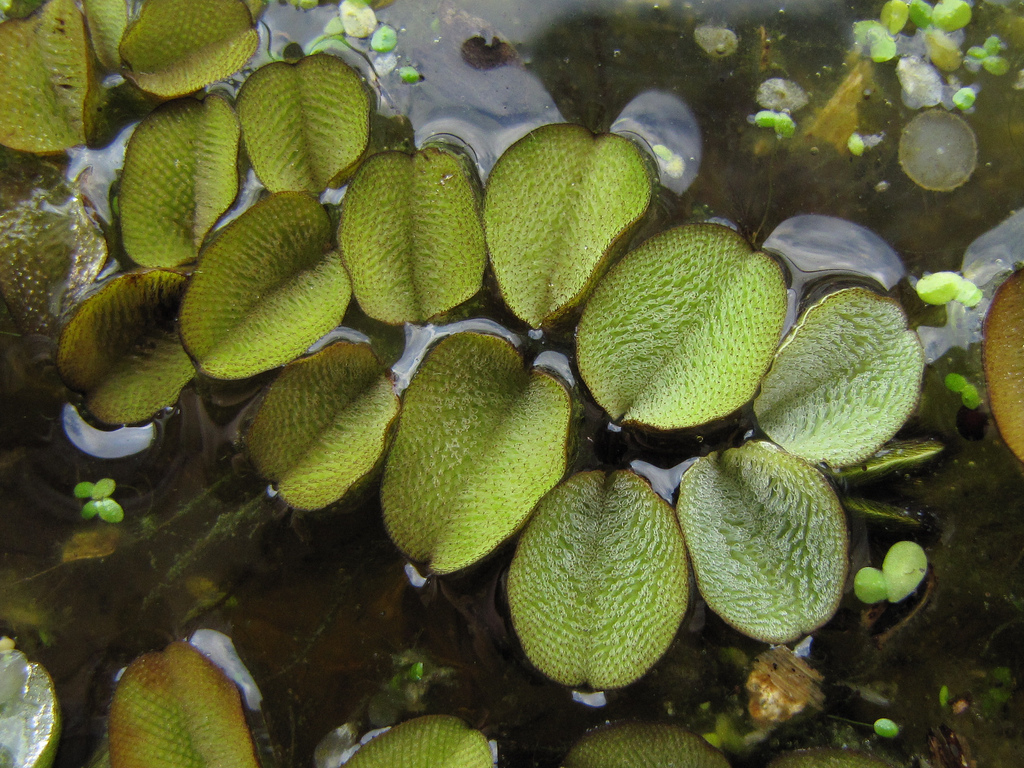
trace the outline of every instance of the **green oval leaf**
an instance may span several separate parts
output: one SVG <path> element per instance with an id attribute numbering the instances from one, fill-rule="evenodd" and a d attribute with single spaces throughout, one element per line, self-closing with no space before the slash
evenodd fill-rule
<path id="1" fill-rule="evenodd" d="M 61 730 L 61 715 L 52 679 L 41 665 L 29 662 L 22 652 L 16 650 L 0 651 L 0 763 L 21 768 L 49 768 L 55 758 Z"/>
<path id="2" fill-rule="evenodd" d="M 557 124 L 539 127 L 508 149 L 492 168 L 487 185 L 484 216 L 488 245 L 495 274 L 507 305 L 519 317 L 536 328 L 555 319 L 562 312 L 578 303 L 592 286 L 602 270 L 616 241 L 643 216 L 650 202 L 652 183 L 639 150 L 629 141 L 613 134 L 595 135 L 581 125 Z"/>
<path id="3" fill-rule="evenodd" d="M 85 110 L 93 76 L 83 17 L 73 0 L 52 0 L 28 18 L 7 20 L 0 25 L 0 125 L 0 143 L 17 150 L 40 153 L 56 153 L 85 141 Z"/>
<path id="4" fill-rule="evenodd" d="M 126 30 L 118 48 L 125 67 L 124 73 L 141 89 L 162 98 L 173 98 L 194 92 L 240 70 L 256 51 L 258 38 L 249 9 L 242 0 L 147 0 L 141 7 L 139 14 Z"/>
<path id="5" fill-rule="evenodd" d="M 300 356 L 312 343 L 341 322 L 351 294 L 349 278 L 337 251 L 332 251 L 332 228 L 326 212 L 314 197 L 301 193 L 280 193 L 259 202 L 226 227 L 203 252 L 180 310 L 180 330 L 185 347 L 211 376 L 228 379 L 244 378 L 282 365 Z"/>
<path id="6" fill-rule="evenodd" d="M 337 58 L 324 53 L 302 58 L 298 63 L 275 62 L 261 68 L 246 80 L 238 96 L 237 107 L 246 149 L 259 178 L 270 191 L 305 191 L 316 194 L 324 190 L 333 180 L 342 178 L 351 171 L 366 149 L 369 133 L 369 102 L 359 75 Z"/>
<path id="7" fill-rule="evenodd" d="M 186 642 L 174 642 L 163 651 L 145 654 L 132 662 L 120 678 L 111 703 L 108 726 L 110 765 L 120 768 L 259 768 L 246 722 L 238 689 L 212 663 Z"/>
<path id="8" fill-rule="evenodd" d="M 411 559 L 427 563 L 435 573 L 450 573 L 480 560 L 521 527 L 537 501 L 561 479 L 567 463 L 567 438 L 571 407 L 568 393 L 563 385 L 540 370 L 525 370 L 522 359 L 509 343 L 499 338 L 462 332 L 444 339 L 434 348 L 406 390 L 401 420 L 385 469 L 381 491 L 384 520 L 391 538 Z"/>
<path id="9" fill-rule="evenodd" d="M 399 401 L 383 366 L 366 344 L 333 343 L 314 355 L 289 364 L 269 389 L 256 414 L 246 437 L 246 443 L 255 464 L 262 475 L 274 481 L 280 494 L 290 506 L 300 509 L 319 509 L 339 499 L 355 484 L 370 474 L 383 457 L 388 430 L 398 413 Z"/>
<path id="10" fill-rule="evenodd" d="M 96 418 L 111 424 L 136 422 L 148 419 L 161 409 L 175 403 L 181 390 L 194 376 L 194 367 L 181 345 L 173 323 L 187 282 L 183 274 L 166 270 L 149 270 L 125 274 L 114 279 L 81 305 L 60 335 L 57 354 L 58 368 L 68 387 L 86 393 L 86 406 Z"/>
<path id="11" fill-rule="evenodd" d="M 625 686 L 643 675 L 667 650 L 685 613 L 689 595 L 689 573 L 682 535 L 669 505 L 632 471 L 608 473 L 596 471 L 577 474 L 550 491 L 538 504 L 520 540 L 509 572 L 508 595 L 512 621 L 528 657 L 543 673 L 566 686 L 587 685 L 596 690 Z"/>
<path id="12" fill-rule="evenodd" d="M 461 719 L 443 715 L 427 715 L 401 723 L 363 745 L 345 764 L 351 768 L 491 768 L 493 760 L 487 739 L 481 732 L 469 728 Z"/>
<path id="13" fill-rule="evenodd" d="M 787 293 L 780 266 L 765 253 L 755 252 L 739 234 L 721 225 L 703 224 L 674 228 L 651 238 L 616 265 L 600 283 L 585 310 L 576 335 L 580 372 L 596 400 L 615 419 L 666 430 L 694 426 L 725 416 L 751 400 L 776 348 L 786 313 Z"/>
<path id="14" fill-rule="evenodd" d="M 983 343 L 984 363 L 990 406 L 1003 440 L 1020 461 L 1024 461 L 1024 346 L 1020 343 L 1024 336 L 1024 271 L 1018 271 L 1000 286 L 993 299 L 986 318 Z"/>
<path id="15" fill-rule="evenodd" d="M 814 463 L 823 461 L 836 468 L 866 460 L 902 426 L 917 404 L 924 365 L 923 350 L 916 334 L 907 328 L 906 317 L 898 303 L 861 288 L 851 288 L 832 293 L 807 310 L 780 347 L 753 407 L 760 426 L 771 439 L 790 452 Z"/>
<path id="16" fill-rule="evenodd" d="M 891 768 L 889 763 L 879 758 L 857 751 L 842 749 L 812 749 L 796 751 L 774 758 L 767 768 Z"/>
<path id="17" fill-rule="evenodd" d="M 137 127 L 127 146 L 120 190 L 121 225 L 125 250 L 136 263 L 145 266 L 173 267 L 195 259 L 205 237 L 217 220 L 230 206 L 238 191 L 237 162 L 240 130 L 231 105 L 220 96 L 212 95 L 201 101 L 177 100 L 153 112 Z"/>
<path id="18" fill-rule="evenodd" d="M 101 65 L 109 71 L 118 71 L 121 65 L 119 50 L 119 45 L 127 26 L 127 0 L 82 0 L 82 6 L 85 13 L 90 39 L 92 46 Z"/>
<path id="19" fill-rule="evenodd" d="M 690 768 L 730 768 L 725 756 L 696 734 L 674 725 L 661 724 L 625 723 L 600 728 L 590 732 L 577 742 L 561 764 L 563 768 Z"/>
<path id="20" fill-rule="evenodd" d="M 376 154 L 362 164 L 344 198 L 338 237 L 341 253 L 351 274 L 355 296 L 365 314 L 387 323 L 420 323 L 471 298 L 480 289 L 487 255 L 474 187 L 458 157 L 444 150 L 434 147 L 420 150 L 411 156 L 397 151 Z"/>
<path id="21" fill-rule="evenodd" d="M 709 607 L 730 624 L 751 637 L 774 643 L 788 642 L 819 627 L 831 618 L 839 604 L 847 568 L 847 534 L 844 514 L 836 496 L 824 477 L 806 462 L 766 442 L 756 441 L 699 459 L 684 475 L 680 487 L 677 510 L 699 587 Z"/>

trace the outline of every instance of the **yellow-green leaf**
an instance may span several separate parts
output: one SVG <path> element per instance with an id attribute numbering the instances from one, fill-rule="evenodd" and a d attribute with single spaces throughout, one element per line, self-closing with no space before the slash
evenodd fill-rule
<path id="1" fill-rule="evenodd" d="M 709 744 L 700 736 L 677 726 L 666 724 L 622 723 L 596 729 L 588 733 L 575 744 L 562 763 L 562 768 L 670 768 L 729 768 L 729 764 L 723 754 Z"/>
<path id="2" fill-rule="evenodd" d="M 1003 440 L 1020 461 L 1024 461 L 1024 271 L 1018 271 L 999 287 L 994 297 L 985 321 L 984 348 L 985 373 L 991 409 Z"/>
<path id="3" fill-rule="evenodd" d="M 470 728 L 458 718 L 442 715 L 427 715 L 404 722 L 371 740 L 359 749 L 346 764 L 350 768 L 491 768 L 493 760 L 487 738 L 480 732 Z"/>
<path id="4" fill-rule="evenodd" d="M 117 71 L 121 66 L 119 46 L 127 25 L 127 0 L 81 0 L 86 17 L 90 41 L 99 61 L 108 71 Z"/>
<path id="5" fill-rule="evenodd" d="M 350 173 L 366 148 L 369 135 L 369 101 L 359 75 L 338 58 L 324 53 L 302 58 L 298 63 L 275 62 L 262 67 L 247 79 L 239 93 L 237 107 L 247 152 L 260 179 L 270 191 L 303 191 L 318 194 L 333 181 Z"/>
<path id="6" fill-rule="evenodd" d="M 125 250 L 134 261 L 143 266 L 173 267 L 194 260 L 207 233 L 232 203 L 238 191 L 237 161 L 240 131 L 233 109 L 223 97 L 212 95 L 201 101 L 182 99 L 169 103 L 147 116 L 136 129 L 127 146 L 120 190 L 121 225 Z"/>

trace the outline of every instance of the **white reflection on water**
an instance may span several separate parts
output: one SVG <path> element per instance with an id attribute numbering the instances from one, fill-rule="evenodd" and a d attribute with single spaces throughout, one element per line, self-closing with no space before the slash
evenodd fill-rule
<path id="1" fill-rule="evenodd" d="M 80 451 L 94 457 L 104 459 L 119 459 L 139 453 L 149 448 L 156 436 L 156 425 L 152 422 L 140 427 L 123 427 L 111 430 L 102 430 L 92 426 L 83 420 L 76 407 L 68 403 L 63 406 L 61 421 L 64 431 L 69 441 Z"/>

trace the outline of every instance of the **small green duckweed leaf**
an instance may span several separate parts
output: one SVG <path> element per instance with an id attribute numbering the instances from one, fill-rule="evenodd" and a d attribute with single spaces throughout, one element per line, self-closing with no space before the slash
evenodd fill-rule
<path id="1" fill-rule="evenodd" d="M 102 478 L 96 482 L 93 486 L 90 496 L 93 500 L 103 499 L 111 496 L 116 488 L 116 482 L 110 478 Z"/>
<path id="2" fill-rule="evenodd" d="M 20 768 L 50 768 L 56 755 L 61 729 L 61 714 L 52 679 L 40 664 L 30 662 L 22 652 L 15 650 L 0 651 L 0 764 Z"/>
<path id="3" fill-rule="evenodd" d="M 210 376 L 228 379 L 244 378 L 282 365 L 300 356 L 312 343 L 341 322 L 351 294 L 350 281 L 338 253 L 332 250 L 332 228 L 326 212 L 316 199 L 304 193 L 279 193 L 262 200 L 226 227 L 204 251 L 183 302 L 179 319 L 183 344 Z"/>
<path id="4" fill-rule="evenodd" d="M 873 729 L 878 736 L 885 738 L 894 738 L 898 736 L 900 732 L 900 727 L 892 720 L 888 718 L 878 718 L 873 725 Z"/>
<path id="5" fill-rule="evenodd" d="M 876 480 L 895 472 L 907 471 L 937 456 L 944 448 L 943 444 L 935 440 L 926 439 L 893 441 L 867 459 L 854 465 L 847 466 L 834 474 L 852 485 L 858 485 Z"/>
<path id="6" fill-rule="evenodd" d="M 699 425 L 727 415 L 750 400 L 769 365 L 781 333 L 787 306 L 786 288 L 780 266 L 766 254 L 753 251 L 740 235 L 723 226 L 704 224 L 679 227 L 652 237 L 617 264 L 600 283 L 584 312 L 577 334 L 580 373 L 599 404 L 615 419 L 666 430 Z"/>
<path id="7" fill-rule="evenodd" d="M 73 490 L 73 494 L 76 498 L 85 499 L 92 499 L 93 497 L 94 484 L 86 480 L 75 485 Z"/>
<path id="8" fill-rule="evenodd" d="M 344 198 L 338 240 L 342 256 L 351 275 L 355 297 L 366 314 L 387 323 L 420 323 L 471 298 L 481 287 L 487 252 L 473 185 L 457 156 L 439 148 L 425 148 L 411 155 L 400 152 L 382 152 L 371 157 L 360 167 Z"/>
<path id="9" fill-rule="evenodd" d="M 113 72 L 119 70 L 121 64 L 119 45 L 127 26 L 127 0 L 81 0 L 88 27 L 90 41 L 100 63 L 106 70 Z"/>
<path id="10" fill-rule="evenodd" d="M 409 720 L 394 727 L 363 745 L 345 764 L 350 768 L 491 768 L 493 760 L 487 739 L 481 732 L 469 728 L 461 719 L 443 715 L 428 715 Z"/>
<path id="11" fill-rule="evenodd" d="M 753 406 L 761 428 L 771 439 L 790 452 L 815 463 L 823 461 L 836 468 L 865 461 L 902 426 L 917 404 L 924 365 L 923 351 L 916 334 L 907 328 L 906 316 L 896 302 L 857 287 L 832 293 L 807 310 L 779 349 Z"/>
<path id="12" fill-rule="evenodd" d="M 0 24 L 0 124 L 0 144 L 25 152 L 56 153 L 85 141 L 85 110 L 94 79 L 83 17 L 73 0 L 52 0 L 29 18 L 8 20 Z"/>
<path id="13" fill-rule="evenodd" d="M 892 768 L 889 763 L 879 758 L 860 752 L 843 749 L 813 749 L 809 750 L 801 750 L 785 754 L 774 759 L 766 768 Z"/>
<path id="14" fill-rule="evenodd" d="M 216 221 L 230 206 L 238 191 L 237 163 L 240 131 L 233 109 L 223 97 L 210 95 L 203 102 L 181 99 L 168 104 L 152 113 L 137 127 L 127 146 L 120 190 L 121 224 L 125 249 L 134 261 L 143 266 L 173 267 L 194 260 L 205 237 Z"/>
<path id="15" fill-rule="evenodd" d="M 98 515 L 104 521 L 110 523 L 117 523 L 122 521 L 124 517 L 124 511 L 120 504 L 115 500 L 107 498 L 89 500 L 83 507 L 81 514 L 83 519 L 88 520 Z"/>
<path id="16" fill-rule="evenodd" d="M 68 386 L 86 394 L 86 406 L 93 415 L 104 422 L 115 424 L 143 421 L 176 401 L 181 390 L 194 376 L 194 366 L 182 347 L 173 325 L 186 283 L 185 275 L 167 270 L 149 270 L 125 274 L 116 278 L 83 303 L 60 335 L 57 356 L 58 369 Z"/>
<path id="17" fill-rule="evenodd" d="M 366 149 L 369 135 L 369 101 L 359 75 L 337 58 L 324 53 L 302 58 L 298 63 L 275 62 L 261 68 L 248 78 L 239 93 L 237 107 L 246 149 L 260 179 L 270 191 L 304 191 L 317 195 L 333 181 L 341 179 L 351 171 Z"/>
<path id="18" fill-rule="evenodd" d="M 728 768 L 729 764 L 723 754 L 698 735 L 674 725 L 659 724 L 626 723 L 598 728 L 588 733 L 575 744 L 562 763 L 562 768 L 664 768 L 668 766 L 675 768 Z"/>
<path id="19" fill-rule="evenodd" d="M 643 675 L 664 653 L 677 631 L 688 604 L 688 567 L 682 535 L 670 506 L 632 471 L 608 473 L 595 471 L 577 474 L 555 488 L 539 502 L 521 538 L 509 572 L 508 597 L 513 624 L 529 659 L 545 674 L 565 686 L 587 686 L 597 690 L 625 686 Z"/>
<path id="20" fill-rule="evenodd" d="M 873 567 L 864 567 L 857 571 L 854 581 L 854 591 L 857 598 L 862 602 L 872 604 L 888 599 L 888 586 L 885 576 L 881 570 Z"/>
<path id="21" fill-rule="evenodd" d="M 141 7 L 139 14 L 126 29 L 119 48 L 121 58 L 125 66 L 124 73 L 144 91 L 166 99 L 189 94 L 239 71 L 256 51 L 258 38 L 249 9 L 242 0 L 147 0 Z"/>
<path id="22" fill-rule="evenodd" d="M 132 662 L 120 678 L 111 703 L 108 726 L 110 765 L 121 768 L 259 768 L 237 688 L 220 670 L 186 642 L 174 642 L 163 651 L 145 654 Z"/>
<path id="23" fill-rule="evenodd" d="M 677 510 L 700 590 L 709 607 L 736 629 L 765 642 L 784 643 L 815 630 L 831 618 L 840 601 L 847 568 L 847 537 L 845 516 L 838 500 L 825 478 L 814 467 L 766 442 L 752 440 L 741 447 L 700 458 L 682 477 Z"/>
<path id="24" fill-rule="evenodd" d="M 991 410 L 1003 440 L 1018 459 L 1024 462 L 1024 346 L 1020 343 L 1024 335 L 1024 270 L 1014 273 L 996 292 L 986 318 L 983 340 L 984 366 Z"/>
<path id="25" fill-rule="evenodd" d="M 900 602 L 916 590 L 926 574 L 928 565 L 926 553 L 917 543 L 910 541 L 900 541 L 891 546 L 884 560 L 882 570 L 887 584 L 888 598 L 890 602 Z"/>
<path id="26" fill-rule="evenodd" d="M 571 408 L 568 392 L 561 383 L 541 371 L 524 369 L 522 358 L 506 340 L 473 333 L 460 333 L 444 339 L 432 350 L 405 392 L 402 417 L 385 468 L 381 492 L 384 520 L 391 538 L 411 559 L 427 563 L 435 573 L 450 573 L 480 560 L 521 527 L 538 500 L 560 480 L 566 468 L 568 431 Z"/>
<path id="27" fill-rule="evenodd" d="M 339 499 L 356 483 L 368 475 L 382 460 L 388 431 L 399 411 L 399 401 L 381 363 L 367 344 L 333 343 L 315 354 L 289 364 L 269 389 L 256 414 L 246 437 L 246 443 L 255 464 L 262 475 L 274 481 L 281 496 L 291 506 L 300 509 L 319 509 Z"/>
<path id="28" fill-rule="evenodd" d="M 488 245 L 496 277 L 507 305 L 520 318 L 536 328 L 555 319 L 562 312 L 578 303 L 592 286 L 608 260 L 612 246 L 644 215 L 651 198 L 652 183 L 639 150 L 629 141 L 617 135 L 595 135 L 581 125 L 557 124 L 539 127 L 508 149 L 493 167 L 487 185 L 484 216 Z"/>

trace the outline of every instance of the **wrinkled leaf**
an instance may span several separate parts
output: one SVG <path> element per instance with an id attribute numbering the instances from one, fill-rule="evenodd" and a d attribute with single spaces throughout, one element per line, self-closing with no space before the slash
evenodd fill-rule
<path id="1" fill-rule="evenodd" d="M 180 273 L 164 270 L 150 270 L 125 274 L 114 279 L 81 305 L 60 335 L 57 357 L 58 369 L 68 386 L 86 394 L 86 406 L 97 419 L 113 424 L 143 421 L 165 407 L 175 403 L 181 390 L 194 376 L 194 368 L 175 331 L 174 322 L 187 279 Z"/>
<path id="2" fill-rule="evenodd" d="M 891 768 L 889 763 L 879 758 L 857 751 L 841 749 L 812 749 L 796 751 L 776 757 L 767 768 Z"/>
<path id="3" fill-rule="evenodd" d="M 420 323 L 471 298 L 480 288 L 487 255 L 474 187 L 458 157 L 437 147 L 422 149 L 411 156 L 400 152 L 383 152 L 370 157 L 360 168 L 345 195 L 338 235 L 340 250 L 352 277 L 354 294 L 364 312 L 373 318 L 395 324 L 406 322 Z"/>
<path id="4" fill-rule="evenodd" d="M 577 742 L 562 763 L 563 768 L 673 768 L 728 768 L 729 764 L 724 755 L 698 735 L 677 726 L 665 724 L 624 723 L 600 728 L 590 732 Z"/>
<path id="5" fill-rule="evenodd" d="M 119 45 L 127 26 L 127 0 L 82 0 L 91 43 L 98 59 L 104 68 L 110 71 L 116 71 L 121 67 Z"/>
<path id="6" fill-rule="evenodd" d="M 524 370 L 522 359 L 507 341 L 489 336 L 462 332 L 444 339 L 432 351 L 406 390 L 398 431 L 385 468 L 381 496 L 385 524 L 394 542 L 413 560 L 426 562 L 435 573 L 450 573 L 480 560 L 522 526 L 536 502 L 562 478 L 567 462 L 567 435 L 571 407 L 568 393 L 562 384 L 540 370 Z"/>
<path id="7" fill-rule="evenodd" d="M 489 744 L 482 733 L 467 726 L 458 718 L 442 715 L 428 715 L 409 720 L 394 727 L 362 746 L 346 764 L 350 768 L 491 768 L 493 762 Z"/>
<path id="8" fill-rule="evenodd" d="M 556 124 L 539 127 L 508 149 L 493 167 L 487 185 L 484 219 L 493 268 L 506 303 L 517 316 L 536 328 L 552 320 L 582 299 L 602 270 L 616 241 L 644 215 L 651 198 L 651 181 L 639 150 L 623 137 L 609 134 L 596 136 L 580 125 Z"/>
<path id="9" fill-rule="evenodd" d="M 985 321 L 984 344 L 984 363 L 990 406 L 1003 440 L 1020 460 L 1024 462 L 1024 342 L 1024 271 L 1018 271 L 999 287 L 993 299 Z"/>
<path id="10" fill-rule="evenodd" d="M 239 71 L 256 51 L 258 38 L 249 9 L 242 0 L 147 0 L 142 5 L 139 14 L 126 29 L 119 48 L 126 75 L 143 90 L 162 98 L 172 98 L 189 94 Z"/>
<path id="11" fill-rule="evenodd" d="M 38 663 L 30 663 L 22 652 L 16 650 L 0 651 L 0 765 L 22 768 L 49 768 L 55 756 L 60 738 L 61 715 L 53 683 L 47 671 Z"/>
<path id="12" fill-rule="evenodd" d="M 730 624 L 751 637 L 774 643 L 788 642 L 819 627 L 831 618 L 840 600 L 847 567 L 847 537 L 845 517 L 837 498 L 824 477 L 806 462 L 766 442 L 756 441 L 699 459 L 682 477 L 677 510 L 699 587 L 709 607 Z"/>
<path id="13" fill-rule="evenodd" d="M 70 313 L 87 287 L 91 286 L 107 258 L 107 243 L 98 227 L 90 220 L 80 197 L 69 193 L 64 185 L 59 185 L 50 192 L 36 191 L 29 198 L 19 201 L 0 214 L 0 291 L 20 331 L 26 333 L 53 334 Z"/>
<path id="14" fill-rule="evenodd" d="M 780 266 L 766 254 L 753 251 L 740 235 L 722 225 L 702 224 L 675 228 L 651 238 L 616 265 L 600 283 L 583 314 L 577 334 L 580 373 L 597 401 L 614 419 L 664 429 L 696 426 L 725 416 L 751 400 L 776 348 L 786 313 L 787 295 Z"/>
<path id="15" fill-rule="evenodd" d="M 332 229 L 325 209 L 313 198 L 303 193 L 280 193 L 259 202 L 226 227 L 203 252 L 182 305 L 180 317 L 181 336 L 186 348 L 211 376 L 228 379 L 244 378 L 282 365 L 300 356 L 314 341 L 341 322 L 351 294 L 350 281 L 338 253 L 332 250 Z"/>
<path id="16" fill-rule="evenodd" d="M 836 468 L 864 461 L 897 432 L 917 405 L 924 364 L 923 350 L 916 333 L 908 329 L 906 318 L 898 303 L 861 288 L 849 288 L 830 294 L 807 310 L 781 346 L 753 405 L 760 426 L 770 438 L 788 451 L 815 463 L 823 461 Z"/>
<path id="17" fill-rule="evenodd" d="M 917 440 L 893 441 L 865 460 L 844 468 L 835 474 L 850 485 L 854 486 L 873 481 L 895 472 L 907 471 L 937 456 L 944 448 L 943 444 L 935 440 L 921 439 Z"/>
<path id="18" fill-rule="evenodd" d="M 324 53 L 302 58 L 298 63 L 274 62 L 261 68 L 248 78 L 239 93 L 237 107 L 246 148 L 257 174 L 266 187 L 272 191 L 306 191 L 317 195 L 333 181 L 348 174 L 363 154 L 368 142 L 369 128 L 369 102 L 359 75 L 337 58 Z"/>
<path id="19" fill-rule="evenodd" d="M 136 129 L 127 146 L 120 190 L 121 224 L 125 250 L 134 261 L 143 266 L 173 267 L 195 259 L 205 236 L 234 200 L 238 190 L 237 162 L 240 131 L 232 107 L 223 97 L 211 95 L 201 102 L 188 99 L 176 100 L 151 113 Z"/>
<path id="20" fill-rule="evenodd" d="M 625 686 L 645 673 L 668 648 L 688 607 L 689 575 L 683 539 L 671 507 L 632 471 L 608 473 L 597 471 L 577 474 L 548 493 L 538 504 L 520 540 L 509 574 L 508 596 L 513 624 L 529 659 L 545 674 L 566 686 L 587 685 L 596 690 Z"/>
<path id="21" fill-rule="evenodd" d="M 85 111 L 93 76 L 83 17 L 73 0 L 50 0 L 41 10 L 26 19 L 9 20 L 0 24 L 0 113 L 0 143 L 20 151 L 43 153 L 59 152 L 85 141 Z"/>
<path id="22" fill-rule="evenodd" d="M 200 653 L 187 643 L 175 641 L 163 651 L 145 654 L 132 662 L 120 678 L 112 700 L 108 723 L 110 764 L 113 768 L 259 768 L 238 690 L 228 678 Z"/>
<path id="23" fill-rule="evenodd" d="M 338 500 L 356 483 L 368 475 L 382 458 L 388 429 L 398 413 L 399 402 L 383 366 L 366 344 L 333 343 L 314 355 L 289 364 L 269 389 L 255 416 L 245 442 L 260 473 L 274 481 L 280 494 L 289 505 L 301 509 L 318 509 Z"/>

